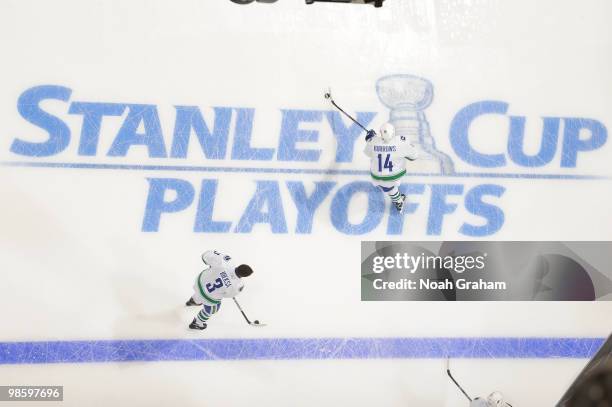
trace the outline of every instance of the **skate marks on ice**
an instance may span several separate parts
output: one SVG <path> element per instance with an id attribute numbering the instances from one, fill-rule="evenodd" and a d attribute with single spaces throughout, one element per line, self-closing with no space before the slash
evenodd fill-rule
<path id="1" fill-rule="evenodd" d="M 537 359 L 564 358 L 591 358 L 604 342 L 603 338 L 256 338 L 250 339 L 156 339 L 8 342 L 0 342 L 0 364 L 94 363 L 144 361 L 200 361 L 223 360 L 324 360 L 357 359 Z"/>

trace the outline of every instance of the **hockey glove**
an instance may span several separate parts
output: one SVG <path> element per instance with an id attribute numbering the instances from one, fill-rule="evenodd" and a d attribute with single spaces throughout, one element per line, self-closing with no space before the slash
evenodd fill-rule
<path id="1" fill-rule="evenodd" d="M 366 136 L 365 138 L 366 142 L 370 141 L 376 134 L 374 130 L 370 129 L 371 130 L 367 131 Z"/>

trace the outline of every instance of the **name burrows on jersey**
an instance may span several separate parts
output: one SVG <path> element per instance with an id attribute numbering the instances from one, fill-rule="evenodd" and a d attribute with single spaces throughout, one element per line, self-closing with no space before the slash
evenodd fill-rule
<path id="1" fill-rule="evenodd" d="M 237 276 L 235 270 L 236 266 L 230 256 L 211 249 L 202 255 L 203 262 L 211 267 L 201 272 L 197 278 L 194 287 L 194 291 L 200 294 L 205 304 L 214 305 L 220 304 L 223 298 L 231 298 L 237 296 L 243 288 L 244 284 L 241 279 Z"/>
<path id="2" fill-rule="evenodd" d="M 364 153 L 371 159 L 370 170 L 371 175 L 374 180 L 383 181 L 394 181 L 400 179 L 406 172 L 406 159 L 415 161 L 418 157 L 418 149 L 403 136 L 397 137 L 393 137 L 390 141 L 386 142 L 382 137 L 378 135 L 367 141 Z"/>

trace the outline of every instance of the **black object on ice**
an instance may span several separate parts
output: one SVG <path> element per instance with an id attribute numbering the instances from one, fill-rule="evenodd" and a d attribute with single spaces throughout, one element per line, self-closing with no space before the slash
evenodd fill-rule
<path id="1" fill-rule="evenodd" d="M 378 8 L 383 6 L 383 4 L 384 0 L 306 0 L 306 4 L 312 4 L 315 2 L 322 2 L 343 3 L 365 4 L 374 4 L 374 6 Z"/>

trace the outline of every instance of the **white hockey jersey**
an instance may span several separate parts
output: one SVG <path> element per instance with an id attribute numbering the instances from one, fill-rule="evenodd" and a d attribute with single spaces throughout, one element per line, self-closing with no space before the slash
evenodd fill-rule
<path id="1" fill-rule="evenodd" d="M 371 165 L 370 170 L 372 178 L 383 181 L 392 181 L 401 178 L 406 172 L 406 159 L 413 160 L 418 159 L 418 149 L 403 136 L 395 136 L 389 143 L 385 143 L 381 137 L 377 135 L 366 143 L 364 153 L 371 158 Z"/>
<path id="2" fill-rule="evenodd" d="M 244 285 L 242 281 L 235 273 L 235 266 L 231 257 L 214 250 L 206 251 L 202 256 L 202 261 L 211 267 L 201 272 L 196 281 L 194 288 L 196 292 L 200 294 L 209 305 L 216 305 L 220 303 L 223 298 L 231 298 L 237 296 L 240 292 Z"/>

